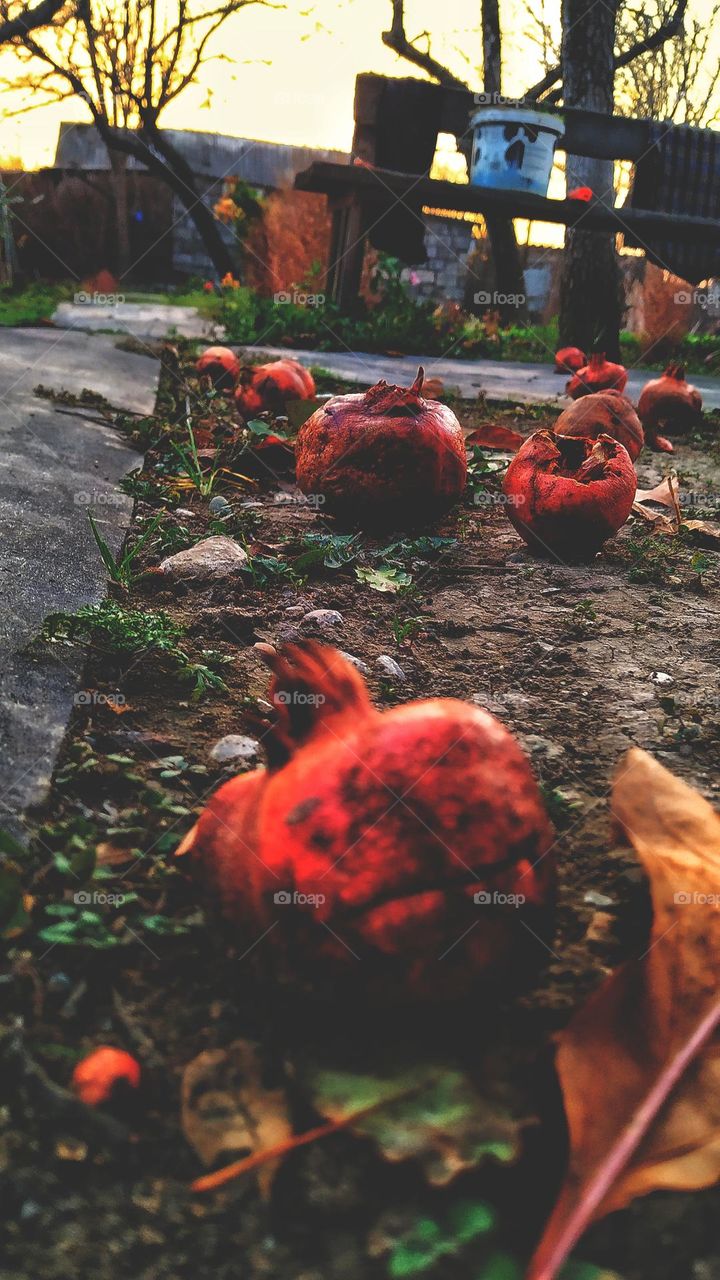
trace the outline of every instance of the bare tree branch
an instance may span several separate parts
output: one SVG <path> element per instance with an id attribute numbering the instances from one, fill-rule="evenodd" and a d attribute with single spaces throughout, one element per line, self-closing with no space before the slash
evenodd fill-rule
<path id="1" fill-rule="evenodd" d="M 457 77 L 447 68 L 433 58 L 428 49 L 424 51 L 419 48 L 407 37 L 404 22 L 404 0 L 392 0 L 393 12 L 392 26 L 390 30 L 382 33 L 382 41 L 389 48 L 405 59 L 423 70 L 444 86 L 461 89 L 467 89 L 468 85 Z"/>
<path id="2" fill-rule="evenodd" d="M 48 25 L 64 5 L 66 0 L 42 0 L 32 9 L 24 9 L 18 14 L 12 18 L 0 23 L 0 45 L 19 37 L 21 38 L 39 27 Z"/>

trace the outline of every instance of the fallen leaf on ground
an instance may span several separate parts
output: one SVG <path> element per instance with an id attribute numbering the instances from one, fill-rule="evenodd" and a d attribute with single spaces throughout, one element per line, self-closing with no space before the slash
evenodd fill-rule
<path id="1" fill-rule="evenodd" d="M 712 547 L 720 547 L 720 524 L 716 522 L 699 519 L 694 520 L 685 520 L 682 522 L 684 527 L 690 531 L 694 536 L 694 540 L 705 546 Z"/>
<path id="2" fill-rule="evenodd" d="M 319 1069 L 310 1074 L 309 1083 L 314 1109 L 329 1120 L 338 1121 L 355 1112 L 359 1116 L 352 1125 L 353 1131 L 373 1140 L 385 1159 L 391 1163 L 412 1158 L 419 1160 L 430 1184 L 439 1186 L 447 1184 L 460 1172 L 477 1166 L 489 1157 L 504 1163 L 511 1163 L 519 1153 L 521 1123 L 505 1113 L 497 1103 L 488 1101 L 479 1094 L 466 1074 L 452 1066 L 418 1066 L 383 1076 Z"/>
<path id="3" fill-rule="evenodd" d="M 489 448 L 494 448 L 513 452 L 517 451 L 524 442 L 525 437 L 519 433 L 498 423 L 487 423 L 476 429 L 466 436 L 466 444 Z"/>
<path id="4" fill-rule="evenodd" d="M 181 1094 L 181 1123 L 186 1138 L 206 1166 L 211 1167 L 222 1157 L 248 1155 L 279 1145 L 291 1136 L 285 1092 L 282 1088 L 267 1088 L 264 1083 L 258 1045 L 248 1041 L 237 1040 L 224 1049 L 205 1051 L 189 1063 L 183 1074 Z M 264 1163 L 257 1173 L 262 1193 L 267 1196 L 279 1161 Z"/>
<path id="5" fill-rule="evenodd" d="M 692 1190 L 710 1186 L 720 1179 L 720 1055 L 710 1041 L 720 1023 L 720 1000 L 717 989 L 720 948 L 720 818 L 706 800 L 640 749 L 629 751 L 615 780 L 612 801 L 613 818 L 639 856 L 650 881 L 654 916 L 650 941 L 642 956 L 618 969 L 583 1006 L 559 1037 L 557 1067 L 564 1098 L 570 1138 L 569 1170 L 558 1201 L 529 1270 L 527 1280 L 552 1280 L 589 1223 L 628 1204 L 635 1198 L 658 1189 Z"/>
<path id="6" fill-rule="evenodd" d="M 640 517 L 650 525 L 654 534 L 670 535 L 675 536 L 678 531 L 677 525 L 674 519 L 669 518 L 668 516 L 644 506 L 642 504 L 635 502 L 632 508 L 632 513 Z"/>

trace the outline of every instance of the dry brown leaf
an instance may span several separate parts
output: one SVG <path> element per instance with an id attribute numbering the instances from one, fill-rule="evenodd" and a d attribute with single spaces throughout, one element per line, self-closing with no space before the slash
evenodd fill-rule
<path id="1" fill-rule="evenodd" d="M 98 866 L 115 866 L 134 861 L 138 859 L 138 850 L 124 846 L 117 845 L 110 841 L 103 841 L 96 846 L 96 862 Z"/>
<path id="2" fill-rule="evenodd" d="M 513 430 L 497 423 L 488 423 L 481 426 L 466 436 L 466 444 L 489 448 L 493 448 L 516 452 L 524 442 L 525 437 Z"/>
<path id="3" fill-rule="evenodd" d="M 675 500 L 670 477 L 666 476 L 656 487 L 650 490 L 642 490 L 637 488 L 635 502 L 642 503 L 652 502 L 675 509 Z"/>
<path id="4" fill-rule="evenodd" d="M 552 1280 L 588 1223 L 651 1191 L 662 1188 L 690 1190 L 710 1186 L 720 1178 L 720 1050 L 712 1038 L 720 1021 L 717 982 L 720 952 L 720 818 L 706 800 L 642 750 L 630 750 L 615 780 L 612 805 L 615 821 L 635 849 L 650 879 L 654 916 L 651 938 L 645 953 L 616 972 L 587 1002 L 560 1036 L 557 1062 L 570 1133 L 570 1162 L 565 1184 L 528 1274 L 528 1280 Z"/>
<path id="5" fill-rule="evenodd" d="M 639 516 L 650 525 L 654 534 L 670 535 L 675 536 L 678 531 L 676 521 L 659 512 L 655 511 L 636 502 L 632 505 L 632 514 Z"/>
<path id="6" fill-rule="evenodd" d="M 265 1088 L 258 1046 L 250 1041 L 237 1040 L 224 1049 L 205 1051 L 189 1063 L 183 1074 L 181 1097 L 181 1122 L 185 1137 L 208 1168 L 219 1161 L 274 1147 L 286 1141 L 292 1132 L 287 1113 L 287 1101 L 283 1088 Z M 258 1179 L 262 1193 L 266 1197 L 280 1161 L 275 1161 L 258 1168 Z"/>
<path id="7" fill-rule="evenodd" d="M 712 521 L 699 519 L 695 520 L 684 520 L 683 525 L 695 535 L 695 540 L 704 546 L 715 548 L 720 546 L 720 524 Z"/>

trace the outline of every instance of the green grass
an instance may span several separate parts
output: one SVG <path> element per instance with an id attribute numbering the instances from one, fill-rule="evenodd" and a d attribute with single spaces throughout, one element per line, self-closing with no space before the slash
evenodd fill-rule
<path id="1" fill-rule="evenodd" d="M 72 296 L 73 286 L 65 284 L 34 283 L 21 289 L 9 288 L 0 289 L 0 326 L 8 327 L 37 324 L 49 320 L 60 302 L 68 299 Z"/>

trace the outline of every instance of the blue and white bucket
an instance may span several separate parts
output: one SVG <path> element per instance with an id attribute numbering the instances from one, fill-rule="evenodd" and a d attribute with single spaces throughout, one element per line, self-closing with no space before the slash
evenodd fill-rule
<path id="1" fill-rule="evenodd" d="M 509 190 L 517 190 L 546 196 L 557 142 L 564 132 L 563 117 L 520 107 L 493 106 L 480 108 L 472 115 L 473 141 L 470 181 L 473 185 Z"/>

